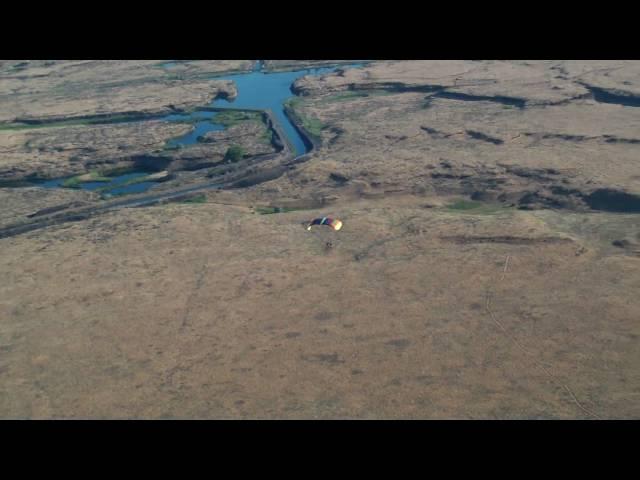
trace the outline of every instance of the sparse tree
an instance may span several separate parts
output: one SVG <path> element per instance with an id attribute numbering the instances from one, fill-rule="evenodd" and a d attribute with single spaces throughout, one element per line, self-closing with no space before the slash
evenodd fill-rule
<path id="1" fill-rule="evenodd" d="M 232 145 L 227 151 L 223 160 L 233 163 L 237 162 L 242 159 L 245 154 L 244 149 L 240 146 L 236 145 Z"/>

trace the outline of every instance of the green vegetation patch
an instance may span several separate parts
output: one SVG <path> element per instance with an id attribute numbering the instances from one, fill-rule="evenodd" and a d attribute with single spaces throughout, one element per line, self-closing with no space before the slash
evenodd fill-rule
<path id="1" fill-rule="evenodd" d="M 336 102 L 345 101 L 357 98 L 367 98 L 385 96 L 394 95 L 399 93 L 382 89 L 374 89 L 372 90 L 350 90 L 342 92 L 329 96 L 319 102 L 322 103 L 331 103 Z"/>
<path id="2" fill-rule="evenodd" d="M 245 153 L 244 149 L 240 146 L 236 145 L 231 145 L 228 149 L 224 156 L 224 160 L 234 163 L 240 161 L 244 157 Z"/>
<path id="3" fill-rule="evenodd" d="M 211 123 L 217 123 L 214 118 L 208 119 L 196 117 L 192 118 L 190 118 L 186 115 L 185 114 L 184 118 L 174 119 L 168 121 L 172 123 L 183 124 L 191 125 L 208 121 Z"/>
<path id="4" fill-rule="evenodd" d="M 291 108 L 291 109 L 295 109 L 299 107 L 302 102 L 303 104 L 303 99 L 299 97 L 294 96 L 286 100 L 284 103 L 285 106 Z"/>
<path id="5" fill-rule="evenodd" d="M 344 101 L 356 98 L 370 97 L 370 93 L 365 92 L 351 91 L 347 91 L 338 94 L 329 96 L 322 101 L 322 103 L 330 103 Z"/>
<path id="6" fill-rule="evenodd" d="M 312 117 L 300 116 L 301 123 L 306 130 L 313 135 L 319 138 L 321 137 L 321 133 L 325 126 L 318 118 Z"/>
<path id="7" fill-rule="evenodd" d="M 237 111 L 229 110 L 219 112 L 212 120 L 213 123 L 219 124 L 228 127 L 232 126 L 244 121 L 254 121 L 263 122 L 263 115 L 259 112 L 241 111 Z"/>
<path id="8" fill-rule="evenodd" d="M 455 212 L 476 214 L 480 215 L 489 214 L 495 214 L 507 211 L 512 210 L 512 207 L 508 207 L 501 204 L 494 204 L 470 200 L 462 199 L 454 202 L 446 206 L 447 209 Z"/>
<path id="9" fill-rule="evenodd" d="M 107 169 L 102 171 L 101 174 L 105 177 L 110 177 L 111 181 L 113 176 L 114 177 L 127 174 L 132 172 L 135 171 L 131 166 L 121 166 L 123 167 L 119 167 Z"/>
<path id="10" fill-rule="evenodd" d="M 470 210 L 479 208 L 483 206 L 483 203 L 475 201 L 468 200 L 459 200 L 453 203 L 448 205 L 448 209 L 459 210 Z"/>
<path id="11" fill-rule="evenodd" d="M 383 96 L 398 95 L 399 92 L 386 90 L 382 89 L 378 89 L 376 90 L 372 90 L 368 91 L 369 96 Z"/>
<path id="12" fill-rule="evenodd" d="M 302 115 L 300 112 L 293 110 L 299 106 L 302 101 L 299 97 L 293 97 L 285 102 L 285 107 L 292 116 L 296 118 L 299 123 L 303 126 L 306 131 L 317 139 L 321 139 L 321 131 L 326 127 L 318 118 Z"/>
<path id="13" fill-rule="evenodd" d="M 273 143 L 273 133 L 270 129 L 265 129 L 265 131 L 261 134 L 260 138 L 261 142 L 265 144 L 270 145 Z"/>
<path id="14" fill-rule="evenodd" d="M 111 178 L 104 176 L 98 171 L 92 171 L 85 174 L 78 175 L 70 178 L 66 180 L 62 183 L 62 187 L 69 188 L 80 188 L 80 183 L 95 182 L 110 182 Z"/>
<path id="15" fill-rule="evenodd" d="M 60 186 L 67 188 L 80 188 L 81 183 L 94 182 L 103 182 L 108 184 L 103 187 L 97 188 L 94 191 L 101 194 L 110 193 L 111 190 L 139 183 L 154 181 L 158 179 L 150 179 L 150 174 L 128 179 L 123 181 L 112 183 L 115 177 L 131 172 L 131 168 L 120 168 L 118 169 L 113 169 L 107 172 L 103 172 L 93 171 L 66 179 Z"/>
<path id="16" fill-rule="evenodd" d="M 304 209 L 299 208 L 279 207 L 271 206 L 265 207 L 255 207 L 255 212 L 261 215 L 280 213 L 284 213 L 293 211 L 302 210 Z"/>
<path id="17" fill-rule="evenodd" d="M 297 112 L 290 111 L 294 119 L 312 135 L 318 138 L 322 137 L 321 136 L 321 131 L 326 127 L 318 118 L 305 116 Z"/>
<path id="18" fill-rule="evenodd" d="M 140 183 L 152 181 L 157 181 L 155 180 L 150 180 L 148 175 L 137 177 L 126 180 L 127 181 L 117 182 L 94 190 L 99 193 L 108 193 L 112 190 Z M 114 179 L 108 178 L 107 181 L 110 181 Z M 123 195 L 121 194 L 113 194 L 116 195 Z"/>
<path id="19" fill-rule="evenodd" d="M 25 130 L 48 128 L 59 128 L 71 126 L 79 126 L 91 124 L 89 120 L 62 120 L 56 121 L 30 124 L 17 122 L 0 124 L 0 131 Z"/>
<path id="20" fill-rule="evenodd" d="M 52 128 L 60 128 L 72 126 L 101 125 L 138 121 L 146 119 L 153 119 L 156 115 L 138 115 L 116 114 L 90 118 L 79 118 L 46 120 L 30 123 L 12 122 L 0 124 L 0 131 L 33 129 Z"/>
<path id="21" fill-rule="evenodd" d="M 207 198 L 205 194 L 200 194 L 185 200 L 181 203 L 198 204 L 206 203 Z"/>

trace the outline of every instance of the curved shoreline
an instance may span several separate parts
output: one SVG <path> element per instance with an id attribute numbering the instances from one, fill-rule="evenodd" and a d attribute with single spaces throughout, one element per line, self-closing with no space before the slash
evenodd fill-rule
<path id="1" fill-rule="evenodd" d="M 115 199 L 85 206 L 58 209 L 54 206 L 32 213 L 27 217 L 35 220 L 15 224 L 0 228 L 0 238 L 5 238 L 67 222 L 84 220 L 98 214 L 120 208 L 148 206 L 190 197 L 193 193 L 213 189 L 227 189 L 245 188 L 279 178 L 286 172 L 309 160 L 312 153 L 321 148 L 322 143 L 304 127 L 299 117 L 291 107 L 283 104 L 282 107 L 285 115 L 304 143 L 307 151 L 297 156 L 292 143 L 272 111 L 246 108 L 197 107 L 189 111 L 247 111 L 260 112 L 263 116 L 268 129 L 277 137 L 282 148 L 278 153 L 254 157 L 255 163 L 248 159 L 245 168 L 231 179 L 223 182 L 219 179 L 211 182 L 205 182 L 162 192 L 153 192 L 137 195 L 128 195 L 126 199 Z M 258 164 L 281 157 L 279 164 L 268 168 L 261 169 Z M 173 108 L 173 113 L 190 113 Z"/>
<path id="2" fill-rule="evenodd" d="M 281 163 L 274 167 L 246 172 L 255 169 L 256 165 L 248 164 L 245 170 L 232 179 L 224 182 L 216 181 L 201 183 L 168 191 L 129 196 L 125 199 L 117 199 L 89 205 L 83 207 L 51 211 L 52 206 L 42 210 L 43 216 L 39 216 L 37 211 L 28 218 L 39 217 L 33 221 L 23 222 L 0 228 L 0 238 L 5 238 L 68 222 L 85 220 L 95 215 L 120 208 L 141 207 L 189 198 L 191 194 L 206 190 L 227 188 L 231 189 L 244 188 L 278 178 L 287 171 L 306 160 L 310 152 L 297 156 L 293 155 L 287 141 L 284 141 L 282 151 L 262 157 L 258 157 L 259 163 L 282 156 Z M 281 139 L 284 134 L 272 112 L 266 110 L 261 111 L 267 118 L 271 128 Z M 312 145 L 316 149 L 319 145 L 306 136 L 304 129 L 295 122 L 292 122 Z"/>

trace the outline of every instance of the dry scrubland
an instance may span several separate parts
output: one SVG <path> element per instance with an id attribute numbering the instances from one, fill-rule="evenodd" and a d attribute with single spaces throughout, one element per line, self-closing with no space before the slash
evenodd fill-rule
<path id="1" fill-rule="evenodd" d="M 247 188 L 207 193 L 200 201 L 117 211 L 0 240 L 0 416 L 4 418 L 546 418 L 554 419 L 635 418 L 640 417 L 640 299 L 640 222 L 637 214 L 593 210 L 599 189 L 627 194 L 631 204 L 639 193 L 637 160 L 640 119 L 638 107 L 598 101 L 589 88 L 601 88 L 632 101 L 640 91 L 637 62 L 377 62 L 365 68 L 296 82 L 294 108 L 308 130 L 323 142 L 307 161 L 274 180 Z M 73 201 L 95 202 L 87 192 L 0 188 L 3 224 L 42 207 Z M 302 223 L 319 215 L 335 215 L 345 222 L 340 233 L 323 228 L 308 233 Z M 245 65 L 210 62 L 200 68 L 220 71 Z M 260 216 L 266 206 L 300 209 Z M 140 73 L 154 68 L 141 63 Z"/>
<path id="2" fill-rule="evenodd" d="M 346 225 L 329 252 L 324 248 L 328 233 L 310 234 L 299 223 L 322 210 L 257 216 L 248 208 L 212 204 L 182 205 L 118 212 L 79 224 L 52 228 L 42 233 L 3 240 L 1 305 L 3 349 L 0 411 L 11 417 L 334 418 L 543 418 L 638 417 L 638 338 L 637 261 L 611 251 L 606 242 L 583 242 L 558 213 L 539 215 L 527 212 L 473 215 L 425 207 L 411 199 L 385 202 L 359 201 L 339 209 Z M 630 230 L 625 218 L 611 228 Z M 595 214 L 576 223 L 599 222 Z"/>

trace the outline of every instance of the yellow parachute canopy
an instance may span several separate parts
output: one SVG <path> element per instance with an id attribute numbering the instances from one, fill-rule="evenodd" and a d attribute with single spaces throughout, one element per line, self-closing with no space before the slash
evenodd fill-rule
<path id="1" fill-rule="evenodd" d="M 323 217 L 321 218 L 317 218 L 311 221 L 306 230 L 311 230 L 311 227 L 315 225 L 326 225 L 332 228 L 336 231 L 340 230 L 342 227 L 342 221 L 337 219 L 333 219 L 328 217 Z"/>

